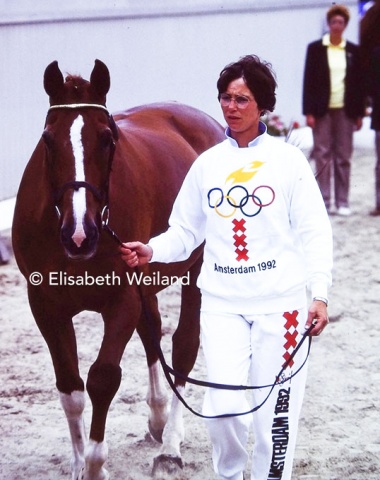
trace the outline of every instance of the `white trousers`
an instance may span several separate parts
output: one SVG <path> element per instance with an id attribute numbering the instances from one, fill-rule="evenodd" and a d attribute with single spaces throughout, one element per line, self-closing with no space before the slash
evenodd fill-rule
<path id="1" fill-rule="evenodd" d="M 242 480 L 248 457 L 247 444 L 250 428 L 253 427 L 254 443 L 252 458 L 251 480 L 266 480 L 273 479 L 290 480 L 291 476 L 298 424 L 303 398 L 307 373 L 307 363 L 298 373 L 283 383 L 277 383 L 266 402 L 271 387 L 252 390 L 253 406 L 263 405 L 254 413 L 240 416 L 205 420 L 213 447 L 213 465 L 218 478 L 225 480 Z M 273 384 L 283 365 L 303 336 L 308 312 L 305 308 L 294 312 L 247 316 L 202 312 L 201 319 L 201 340 L 210 382 L 237 385 L 247 385 L 264 386 Z M 252 407 L 248 401 L 247 392 L 208 388 L 205 395 L 203 410 L 204 415 L 211 416 L 249 411 Z M 295 373 L 305 360 L 307 354 L 308 342 L 307 338 L 283 374 L 282 381 Z"/>

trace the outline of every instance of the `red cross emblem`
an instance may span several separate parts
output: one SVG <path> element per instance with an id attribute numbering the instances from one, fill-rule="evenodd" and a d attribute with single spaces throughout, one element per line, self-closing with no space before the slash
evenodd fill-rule
<path id="1" fill-rule="evenodd" d="M 248 251 L 246 248 L 247 244 L 246 240 L 246 236 L 244 233 L 246 230 L 245 226 L 246 221 L 243 219 L 239 220 L 235 219 L 232 221 L 233 225 L 233 231 L 236 233 L 233 236 L 234 242 L 234 246 L 236 247 L 235 251 L 237 255 L 236 259 L 239 261 L 243 260 L 247 261 L 249 259 L 248 255 Z M 242 232 L 239 236 L 238 232 Z"/>
<path id="2" fill-rule="evenodd" d="M 286 312 L 282 315 L 286 320 L 284 327 L 286 330 L 284 337 L 286 341 L 284 345 L 285 351 L 283 357 L 285 360 L 285 364 L 288 362 L 293 350 L 297 347 L 297 339 L 298 333 L 297 328 L 299 324 L 297 318 L 299 311 L 294 311 L 292 312 Z M 292 359 L 288 364 L 289 368 L 293 366 L 294 362 Z"/>

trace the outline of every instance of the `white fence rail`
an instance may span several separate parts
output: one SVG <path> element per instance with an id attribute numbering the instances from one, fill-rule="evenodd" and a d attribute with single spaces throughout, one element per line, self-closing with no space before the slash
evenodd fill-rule
<path id="1" fill-rule="evenodd" d="M 193 0 L 181 1 L 145 0 L 141 2 L 122 0 L 115 1 L 98 0 L 55 2 L 48 0 L 20 0 L 12 2 L 1 0 L 0 41 L 2 52 L 2 72 L 0 76 L 1 105 L 0 200 L 14 196 L 26 164 L 41 134 L 48 105 L 48 99 L 43 89 L 43 71 L 51 61 L 58 60 L 62 72 L 77 73 L 88 79 L 96 57 L 108 64 L 111 75 L 111 89 L 108 99 L 108 108 L 112 111 L 154 101 L 177 100 L 204 110 L 222 122 L 216 95 L 216 81 L 220 71 L 226 64 L 248 53 L 255 53 L 272 63 L 278 79 L 277 112 L 287 121 L 293 119 L 302 122 L 301 107 L 301 92 L 304 61 L 307 43 L 321 36 L 325 27 L 325 13 L 331 1 L 286 1 Z M 351 7 L 352 19 L 346 34 L 349 39 L 356 41 L 358 29 L 357 2 L 344 2 Z"/>

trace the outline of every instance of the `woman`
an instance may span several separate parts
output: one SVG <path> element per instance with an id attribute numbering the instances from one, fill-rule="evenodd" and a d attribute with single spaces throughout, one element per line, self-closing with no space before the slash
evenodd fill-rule
<path id="1" fill-rule="evenodd" d="M 375 167 L 375 208 L 369 212 L 371 216 L 380 216 L 380 1 L 377 0 L 373 6 L 367 11 L 360 24 L 360 44 L 363 67 L 365 73 L 368 80 L 367 87 L 367 91 L 372 109 L 371 116 L 371 127 L 375 132 L 375 147 L 377 160 Z"/>
<path id="2" fill-rule="evenodd" d="M 349 190 L 351 166 L 351 158 L 353 147 L 353 131 L 361 129 L 364 112 L 364 87 L 361 76 L 359 52 L 359 47 L 343 38 L 343 34 L 349 21 L 350 15 L 349 11 L 344 5 L 334 5 L 327 11 L 327 20 L 329 32 L 324 35 L 322 39 L 308 45 L 304 75 L 303 98 L 303 112 L 306 117 L 306 124 L 312 128 L 314 145 L 313 154 L 316 163 L 317 179 L 327 209 L 332 213 L 344 216 L 350 215 L 351 211 L 349 207 Z M 331 200 L 331 179 L 332 173 L 334 178 L 335 206 Z"/>
<path id="3" fill-rule="evenodd" d="M 126 243 L 121 249 L 122 257 L 131 268 L 150 262 L 170 262 L 183 260 L 205 240 L 204 260 L 198 283 L 202 293 L 201 322 L 201 341 L 210 382 L 244 385 L 249 377 L 252 385 L 270 385 L 276 382 L 277 375 L 300 341 L 305 328 L 316 322 L 312 335 L 319 335 L 328 323 L 327 308 L 328 288 L 331 282 L 332 250 L 331 228 L 319 189 L 306 158 L 298 149 L 267 134 L 265 124 L 259 120 L 263 114 L 274 109 L 276 81 L 269 65 L 255 56 L 246 56 L 222 70 L 217 84 L 220 104 L 227 124 L 226 140 L 205 152 L 196 160 L 185 179 L 173 208 L 168 230 L 145 245 L 139 242 Z M 306 378 L 306 367 L 294 376 L 306 358 L 305 343 L 285 370 L 284 375 L 268 397 L 269 388 L 254 389 L 253 398 L 255 407 L 264 404 L 253 414 L 206 420 L 213 446 L 213 463 L 216 474 L 222 479 L 241 480 L 248 459 L 247 440 L 252 423 L 255 436 L 251 480 L 274 478 L 290 480 L 298 421 Z M 203 413 L 208 416 L 247 412 L 250 408 L 244 392 L 209 389 L 205 396 Z M 306 285 L 313 298 L 308 311 L 306 305 Z"/>
<path id="4" fill-rule="evenodd" d="M 371 127 L 375 132 L 375 141 L 376 157 L 377 159 L 375 169 L 375 208 L 369 212 L 371 216 L 380 216 L 380 45 L 372 50 L 369 72 L 369 95 L 372 101 Z"/>

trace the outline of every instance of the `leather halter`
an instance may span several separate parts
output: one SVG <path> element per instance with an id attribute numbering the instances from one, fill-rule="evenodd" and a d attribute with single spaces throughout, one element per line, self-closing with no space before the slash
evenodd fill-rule
<path id="1" fill-rule="evenodd" d="M 110 116 L 108 109 L 104 106 L 100 104 L 79 103 L 77 104 L 68 104 L 54 105 L 49 108 L 48 113 L 52 110 L 57 109 L 70 109 L 89 108 L 94 108 L 103 110 Z"/>
<path id="2" fill-rule="evenodd" d="M 65 183 L 59 190 L 54 192 L 54 196 L 55 208 L 59 217 L 62 215 L 57 205 L 66 191 L 66 190 L 71 189 L 77 191 L 81 188 L 85 188 L 91 192 L 98 201 L 105 199 L 106 203 L 102 211 L 102 215 L 108 215 L 108 181 L 107 184 L 106 192 L 101 192 L 98 188 L 85 181 L 77 181 L 73 180 Z M 92 108 L 102 110 L 107 114 L 112 123 L 114 121 L 107 108 L 103 105 L 99 104 L 81 103 L 76 104 L 60 104 L 51 106 L 48 110 L 47 115 L 53 110 L 62 109 L 73 110 L 85 108 Z M 112 156 L 110 160 L 112 163 Z"/>

